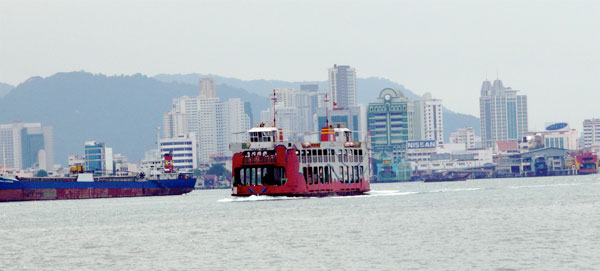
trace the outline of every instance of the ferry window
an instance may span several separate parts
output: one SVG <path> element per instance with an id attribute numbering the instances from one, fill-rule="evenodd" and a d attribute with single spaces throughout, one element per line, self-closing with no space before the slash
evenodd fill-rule
<path id="1" fill-rule="evenodd" d="M 345 170 L 346 175 L 345 173 L 345 178 L 344 178 L 346 183 L 348 183 L 350 179 L 349 175 L 350 173 L 349 174 L 349 169 L 347 165 L 346 168 L 346 172 Z"/>
<path id="2" fill-rule="evenodd" d="M 323 154 L 321 149 L 320 149 L 316 152 L 318 152 L 318 160 L 319 162 L 323 162 Z"/>
<path id="3" fill-rule="evenodd" d="M 262 185 L 262 169 L 260 168 L 256 168 L 256 184 L 254 185 Z"/>
<path id="4" fill-rule="evenodd" d="M 323 162 L 327 163 L 328 161 L 329 163 L 328 159 L 329 161 L 328 149 L 324 149 L 323 152 Z"/>
<path id="5" fill-rule="evenodd" d="M 313 174 L 312 167 L 308 167 L 308 184 L 313 184 Z"/>
<path id="6" fill-rule="evenodd" d="M 360 181 L 362 182 L 364 178 L 364 167 L 362 166 L 360 166 Z"/>
<path id="7" fill-rule="evenodd" d="M 330 160 L 331 162 L 335 162 L 335 150 L 331 149 L 330 150 L 330 157 L 331 155 Z"/>
<path id="8" fill-rule="evenodd" d="M 255 185 L 256 177 L 256 169 L 254 168 L 249 168 L 250 170 L 249 186 L 250 185 Z"/>
<path id="9" fill-rule="evenodd" d="M 354 166 L 355 178 L 354 180 L 356 184 L 358 182 L 360 178 L 359 174 L 359 170 L 358 166 Z"/>
<path id="10" fill-rule="evenodd" d="M 359 158 L 361 163 L 362 161 L 363 163 L 363 153 L 361 148 L 358 152 Z"/>
<path id="11" fill-rule="evenodd" d="M 301 153 L 301 161 L 302 163 L 306 163 L 306 154 L 305 150 L 302 150 Z"/>
<path id="12" fill-rule="evenodd" d="M 347 162 L 348 162 L 348 152 L 345 148 L 344 151 L 344 160 L 342 161 Z"/>
<path id="13" fill-rule="evenodd" d="M 312 159 L 311 150 L 307 150 L 307 163 L 312 163 Z"/>
<path id="14" fill-rule="evenodd" d="M 313 184 L 318 184 L 319 182 L 319 180 L 318 167 L 313 167 Z"/>
<path id="15" fill-rule="evenodd" d="M 308 184 L 308 174 L 307 167 L 304 167 L 303 170 L 303 174 L 305 181 L 306 184 Z"/>
<path id="16" fill-rule="evenodd" d="M 353 165 L 351 168 L 351 175 L 350 182 L 352 183 L 356 182 L 356 173 L 355 168 Z"/>
<path id="17" fill-rule="evenodd" d="M 322 184 L 324 183 L 324 176 L 323 167 L 319 167 L 319 183 Z"/>
<path id="18" fill-rule="evenodd" d="M 235 170 L 234 181 L 234 186 L 237 186 L 241 184 L 241 178 L 242 180 L 241 172 L 243 172 L 244 171 L 240 168 L 239 168 Z"/>
<path id="19" fill-rule="evenodd" d="M 331 177 L 330 175 L 329 166 L 326 166 L 324 170 L 325 182 L 326 183 L 330 183 L 330 177 Z"/>
<path id="20" fill-rule="evenodd" d="M 344 181 L 344 167 L 342 166 L 340 166 L 340 175 L 338 176 L 339 178 L 339 180 L 342 184 Z"/>
<path id="21" fill-rule="evenodd" d="M 342 154 L 342 150 L 338 150 L 338 161 L 341 162 L 343 161 Z"/>

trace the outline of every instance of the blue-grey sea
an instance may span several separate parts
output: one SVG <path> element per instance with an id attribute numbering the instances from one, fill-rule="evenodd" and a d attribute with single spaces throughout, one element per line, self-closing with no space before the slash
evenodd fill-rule
<path id="1" fill-rule="evenodd" d="M 372 184 L 372 193 L 364 196 L 296 199 L 263 197 L 232 199 L 228 190 L 205 190 L 179 196 L 0 203 L 0 270 L 550 270 L 600 270 L 600 175 L 586 176 L 470 180 L 465 182 Z"/>

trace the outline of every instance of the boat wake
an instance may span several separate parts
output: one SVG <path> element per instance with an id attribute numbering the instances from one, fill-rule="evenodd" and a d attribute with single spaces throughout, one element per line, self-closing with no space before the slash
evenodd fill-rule
<path id="1" fill-rule="evenodd" d="M 581 185 L 592 184 L 590 183 L 561 183 L 557 184 L 549 184 L 531 185 L 515 186 L 511 186 L 508 188 L 512 189 L 529 188 L 531 188 L 548 187 L 563 186 L 572 186 Z"/>
<path id="2" fill-rule="evenodd" d="M 226 198 L 218 200 L 218 202 L 248 202 L 267 201 L 290 200 L 294 200 L 305 199 L 305 197 L 291 197 L 279 196 L 257 195 L 252 195 L 248 197 L 228 198 Z"/>

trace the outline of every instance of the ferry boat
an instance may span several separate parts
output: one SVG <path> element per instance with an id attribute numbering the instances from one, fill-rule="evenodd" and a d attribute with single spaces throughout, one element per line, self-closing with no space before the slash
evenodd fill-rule
<path id="1" fill-rule="evenodd" d="M 124 197 L 180 195 L 193 191 L 197 179 L 186 174 L 174 172 L 171 155 L 165 155 L 164 162 L 157 160 L 158 162 L 151 172 L 128 176 L 96 176 L 92 173 L 86 172 L 78 172 L 72 176 L 62 177 L 16 177 L 12 178 L 0 176 L 0 202 L 16 201 L 78 199 Z"/>
<path id="2" fill-rule="evenodd" d="M 250 138 L 250 142 L 230 144 L 230 148 L 234 154 L 232 160 L 232 169 L 233 178 L 231 195 L 243 197 L 254 195 L 318 197 L 337 195 L 353 195 L 362 194 L 370 190 L 369 173 L 369 153 L 366 142 L 352 141 L 352 133 L 349 129 L 338 126 L 334 127 L 327 122 L 327 126 L 322 128 L 320 134 L 320 140 L 315 142 L 308 141 L 292 142 L 283 140 L 282 130 L 264 123 L 248 131 Z"/>

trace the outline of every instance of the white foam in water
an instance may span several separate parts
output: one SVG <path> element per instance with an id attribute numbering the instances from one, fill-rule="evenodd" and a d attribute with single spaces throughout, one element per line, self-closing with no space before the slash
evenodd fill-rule
<path id="1" fill-rule="evenodd" d="M 252 195 L 248 197 L 228 198 L 218 200 L 218 202 L 247 202 L 266 201 L 287 200 L 292 200 L 305 199 L 305 197 L 292 197 L 278 196 L 256 195 Z"/>
<path id="2" fill-rule="evenodd" d="M 560 183 L 558 184 L 550 184 L 532 185 L 514 186 L 508 187 L 512 189 L 529 188 L 545 187 L 562 186 L 571 186 L 588 184 L 590 183 Z"/>
<path id="3" fill-rule="evenodd" d="M 455 189 L 441 189 L 429 191 L 427 192 L 432 193 L 449 192 L 456 192 L 467 191 L 471 191 L 482 190 L 486 188 L 457 188 Z"/>

